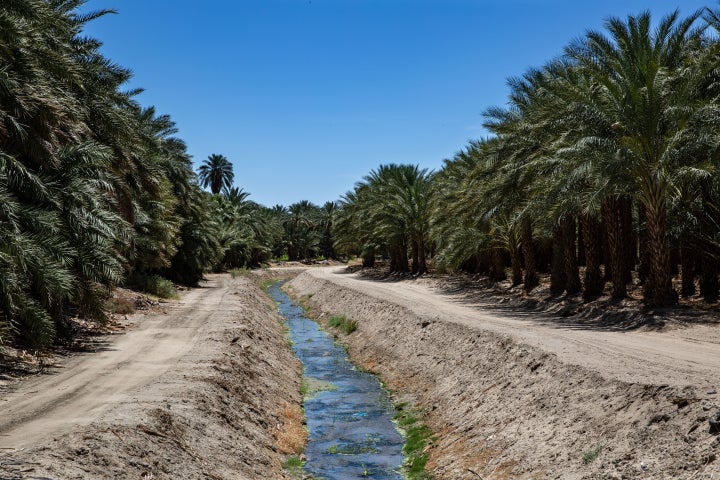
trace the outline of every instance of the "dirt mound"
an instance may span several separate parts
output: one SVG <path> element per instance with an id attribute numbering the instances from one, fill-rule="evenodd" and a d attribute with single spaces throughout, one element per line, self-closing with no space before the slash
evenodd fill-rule
<path id="1" fill-rule="evenodd" d="M 359 322 L 357 331 L 346 337 L 353 359 L 381 375 L 391 388 L 412 393 L 417 404 L 427 411 L 427 423 L 438 436 L 430 451 L 429 467 L 438 479 L 610 479 L 615 478 L 702 479 L 720 476 L 720 462 L 716 458 L 720 440 L 708 422 L 718 407 L 717 392 L 704 386 L 655 384 L 620 380 L 619 376 L 561 361 L 559 356 L 522 340 L 517 336 L 483 328 L 481 321 L 475 326 L 452 321 L 442 309 L 420 313 L 405 306 L 389 292 L 385 300 L 363 294 L 363 285 L 352 288 L 306 273 L 289 282 L 295 293 L 308 299 L 322 312 L 345 315 Z"/>
<path id="2" fill-rule="evenodd" d="M 140 478 L 227 479 L 289 478 L 282 470 L 283 454 L 296 450 L 303 440 L 294 438 L 301 425 L 299 384 L 301 373 L 299 364 L 293 356 L 283 335 L 280 319 L 267 299 L 252 282 L 245 278 L 224 279 L 221 303 L 202 325 L 192 348 L 178 360 L 177 364 L 141 388 L 133 391 L 89 424 L 45 439 L 23 450 L 15 450 L 8 444 L 13 438 L 2 439 L 4 449 L 0 453 L 0 478 Z M 156 329 L 152 332 L 161 341 L 163 333 Z M 139 315 L 131 318 L 140 323 L 144 320 Z M 176 328 L 188 328 L 179 322 Z M 178 313 L 169 308 L 168 315 Z"/>

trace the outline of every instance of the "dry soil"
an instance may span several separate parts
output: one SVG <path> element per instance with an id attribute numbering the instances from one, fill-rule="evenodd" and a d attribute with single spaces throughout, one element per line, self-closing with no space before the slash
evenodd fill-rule
<path id="1" fill-rule="evenodd" d="M 228 275 L 212 275 L 200 288 L 187 291 L 180 301 L 168 303 L 165 314 L 132 315 L 127 319 L 134 325 L 125 333 L 107 337 L 94 352 L 76 356 L 50 371 L 0 390 L 0 479 L 136 478 L 231 479 L 289 478 L 282 470 L 283 456 L 302 446 L 299 385 L 301 369 L 288 347 L 276 309 L 250 280 L 240 277 L 233 279 Z"/>
<path id="2" fill-rule="evenodd" d="M 720 478 L 720 463 L 716 458 L 720 445 L 717 433 L 711 432 L 708 419 L 718 411 L 717 387 L 720 383 L 720 328 L 715 325 L 692 325 L 685 328 L 620 330 L 553 321 L 552 317 L 525 312 L 503 314 L 479 305 L 462 293 L 451 295 L 436 281 L 425 279 L 393 281 L 368 280 L 341 267 L 310 269 L 289 283 L 296 294 L 312 302 L 319 314 L 342 314 L 358 322 L 358 330 L 345 338 L 353 358 L 380 375 L 393 389 L 413 393 L 415 402 L 427 412 L 427 423 L 438 435 L 430 450 L 429 468 L 438 479 L 602 479 L 619 478 L 698 479 Z"/>

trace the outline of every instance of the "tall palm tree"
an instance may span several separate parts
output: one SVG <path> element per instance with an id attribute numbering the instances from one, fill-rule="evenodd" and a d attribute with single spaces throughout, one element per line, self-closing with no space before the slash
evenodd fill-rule
<path id="1" fill-rule="evenodd" d="M 598 32 L 590 32 L 582 39 L 570 45 L 566 50 L 567 57 L 574 61 L 595 80 L 597 94 L 591 103 L 585 102 L 586 114 L 580 121 L 604 122 L 611 131 L 610 135 L 585 134 L 576 143 L 581 150 L 605 153 L 598 167 L 606 178 L 612 178 L 619 194 L 625 193 L 635 197 L 645 210 L 650 271 L 644 290 L 646 302 L 655 305 L 670 305 L 678 300 L 672 285 L 667 229 L 667 208 L 678 176 L 692 174 L 699 178 L 709 174 L 702 150 L 708 151 L 718 140 L 708 131 L 706 119 L 720 117 L 718 106 L 715 102 L 698 101 L 698 89 L 704 85 L 707 70 L 689 64 L 699 46 L 704 44 L 703 28 L 694 28 L 699 12 L 681 20 L 677 11 L 662 19 L 653 31 L 649 12 L 623 19 L 613 18 L 606 21 L 609 38 Z"/>
<path id="2" fill-rule="evenodd" d="M 209 186 L 212 194 L 219 194 L 223 189 L 228 190 L 231 188 L 234 179 L 233 166 L 225 156 L 217 154 L 211 154 L 203 163 L 199 169 L 198 175 L 201 185 L 206 188 Z"/>
<path id="3" fill-rule="evenodd" d="M 0 136 L 0 345 L 12 338 L 33 349 L 43 348 L 64 332 L 68 307 L 92 320 L 104 320 L 103 300 L 112 286 L 122 281 L 127 270 L 164 271 L 178 255 L 178 246 L 182 241 L 184 261 L 174 262 L 179 278 L 198 278 L 205 266 L 196 262 L 212 258 L 212 238 L 200 240 L 203 235 L 213 236 L 212 222 L 198 205 L 202 197 L 183 142 L 173 137 L 174 125 L 167 116 L 157 116 L 152 108 L 143 109 L 133 98 L 137 91 L 125 92 L 121 89 L 131 73 L 100 54 L 101 43 L 81 34 L 86 23 L 109 12 L 77 13 L 84 0 L 54 1 L 6 0 L 0 4 Z M 185 267 L 193 274 L 183 277 Z"/>
<path id="4" fill-rule="evenodd" d="M 321 219 L 320 226 L 322 235 L 319 246 L 321 255 L 328 259 L 335 258 L 335 251 L 333 245 L 332 231 L 338 208 L 338 203 L 329 201 L 324 203 L 321 209 Z"/>
<path id="5" fill-rule="evenodd" d="M 288 207 L 288 214 L 284 225 L 288 256 L 290 260 L 308 260 L 316 256 L 318 252 L 321 238 L 322 224 L 322 211 L 318 206 L 307 200 L 303 200 L 293 204 Z"/>

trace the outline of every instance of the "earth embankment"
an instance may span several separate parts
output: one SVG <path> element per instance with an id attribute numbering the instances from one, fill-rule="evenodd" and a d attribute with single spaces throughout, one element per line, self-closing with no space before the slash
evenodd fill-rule
<path id="1" fill-rule="evenodd" d="M 411 394 L 416 404 L 427 412 L 426 421 L 438 437 L 429 450 L 429 468 L 438 479 L 608 479 L 612 478 L 707 479 L 720 476 L 720 465 L 716 458 L 720 442 L 716 433 L 711 431 L 708 420 L 718 410 L 717 389 L 720 354 L 717 327 L 701 326 L 665 332 L 593 330 L 555 326 L 539 315 L 506 316 L 486 311 L 464 301 L 462 296 L 449 297 L 438 292 L 430 282 L 407 280 L 396 282 L 369 281 L 338 268 L 310 269 L 289 283 L 295 294 L 310 301 L 319 314 L 342 314 L 359 322 L 357 331 L 346 337 L 353 359 L 378 374 L 395 390 Z"/>
<path id="2" fill-rule="evenodd" d="M 136 478 L 231 479 L 289 478 L 282 468 L 283 457 L 303 444 L 299 388 L 301 370 L 284 337 L 280 318 L 266 296 L 247 278 L 213 274 L 201 288 L 188 291 L 180 301 L 169 304 L 165 314 L 131 316 L 133 325 L 128 332 L 108 338 L 97 351 L 72 358 L 60 368 L 21 383 L 0 394 L 3 413 L 0 420 L 0 479 L 43 478 L 61 479 L 78 478 Z"/>

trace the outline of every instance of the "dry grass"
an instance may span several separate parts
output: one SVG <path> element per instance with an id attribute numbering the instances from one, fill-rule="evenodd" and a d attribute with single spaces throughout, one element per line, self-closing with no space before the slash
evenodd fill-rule
<path id="1" fill-rule="evenodd" d="M 105 308 L 109 313 L 114 314 L 130 314 L 135 313 L 136 309 L 134 299 L 125 297 L 118 296 L 111 298 L 106 301 Z"/>
<path id="2" fill-rule="evenodd" d="M 276 438 L 276 445 L 279 451 L 284 454 L 300 454 L 304 449 L 306 444 L 308 433 L 303 423 L 304 419 L 304 413 L 300 405 L 283 402 L 278 415 L 281 422 L 277 427 Z"/>

